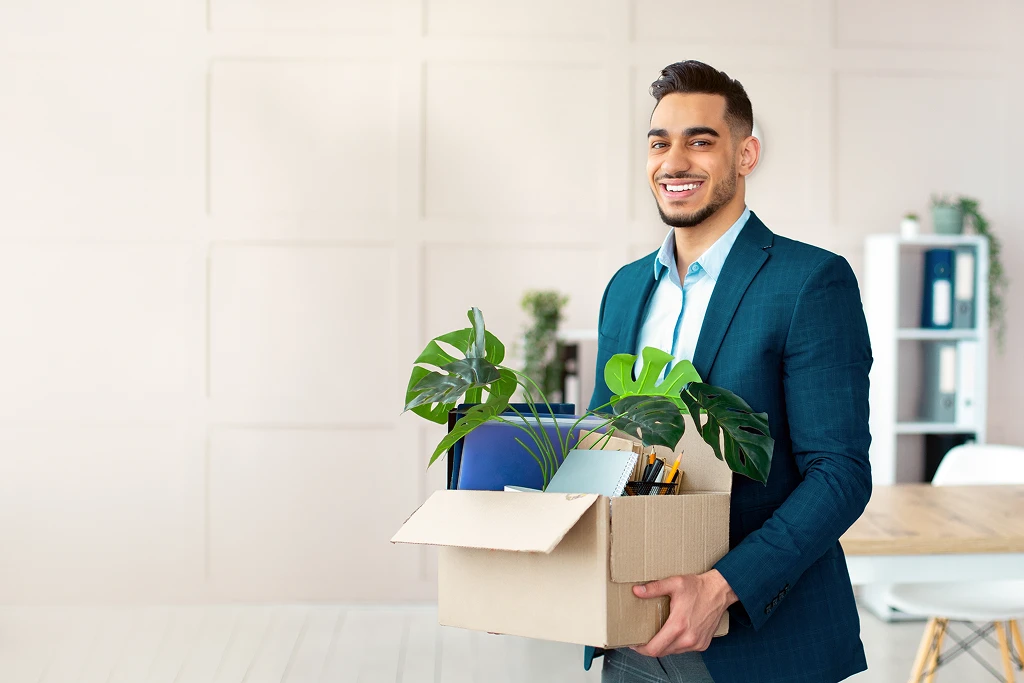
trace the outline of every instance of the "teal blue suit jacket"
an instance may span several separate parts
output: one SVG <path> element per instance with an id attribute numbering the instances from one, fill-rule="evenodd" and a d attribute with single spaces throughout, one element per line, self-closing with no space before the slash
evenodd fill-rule
<path id="1" fill-rule="evenodd" d="M 731 498 L 730 551 L 716 566 L 740 599 L 731 609 L 731 633 L 715 640 L 704 654 L 705 665 L 717 683 L 834 683 L 866 668 L 858 615 L 847 567 L 838 538 L 861 514 L 871 494 L 868 415 L 868 373 L 873 358 L 856 278 L 846 260 L 828 251 L 775 235 L 753 213 L 733 246 L 714 289 L 692 360 L 703 381 L 734 391 L 759 412 L 767 412 L 775 447 L 767 485 L 735 475 Z M 605 291 L 600 311 L 597 380 L 591 408 L 605 404 L 611 396 L 603 377 L 603 367 L 614 353 L 635 353 L 640 324 L 655 283 L 652 254 L 618 270 Z"/>

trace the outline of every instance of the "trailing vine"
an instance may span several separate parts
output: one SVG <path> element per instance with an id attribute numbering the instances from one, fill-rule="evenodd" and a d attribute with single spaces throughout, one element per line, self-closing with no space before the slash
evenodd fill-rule
<path id="1" fill-rule="evenodd" d="M 1004 295 L 1009 282 L 1004 270 L 1001 258 L 1001 242 L 991 231 L 987 219 L 979 212 L 979 201 L 965 197 L 959 197 L 959 204 L 965 218 L 969 218 L 974 230 L 978 235 L 987 238 L 989 245 L 989 258 L 990 262 L 988 276 L 989 292 L 988 296 L 989 302 L 990 325 L 992 326 L 1000 352 L 1004 350 L 1005 336 L 1005 302 Z"/>

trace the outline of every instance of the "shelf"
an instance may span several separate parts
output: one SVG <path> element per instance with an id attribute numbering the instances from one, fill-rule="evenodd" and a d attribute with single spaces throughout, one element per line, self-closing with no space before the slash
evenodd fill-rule
<path id="1" fill-rule="evenodd" d="M 596 329 L 581 329 L 561 330 L 557 332 L 557 339 L 564 342 L 594 341 L 598 340 L 598 330 Z"/>
<path id="2" fill-rule="evenodd" d="M 905 238 L 896 233 L 888 233 L 869 237 L 879 237 L 885 239 L 890 239 L 901 245 L 909 246 L 932 247 L 972 246 L 981 243 L 985 238 L 972 234 L 947 235 L 933 234 L 920 234 L 911 238 Z"/>
<path id="3" fill-rule="evenodd" d="M 979 338 L 979 333 L 975 328 L 957 329 L 938 329 L 916 328 L 902 328 L 897 330 L 897 340 L 937 340 L 941 341 L 958 340 L 968 340 L 977 341 Z"/>
<path id="4" fill-rule="evenodd" d="M 896 433 L 902 435 L 925 434 L 944 434 L 967 433 L 976 433 L 978 430 L 970 425 L 962 425 L 954 423 L 930 422 L 898 422 L 896 425 Z"/>

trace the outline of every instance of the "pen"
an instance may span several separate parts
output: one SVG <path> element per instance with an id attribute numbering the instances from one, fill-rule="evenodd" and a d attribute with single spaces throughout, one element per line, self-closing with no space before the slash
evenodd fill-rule
<path id="1" fill-rule="evenodd" d="M 647 495 L 658 495 L 662 492 L 660 486 L 658 486 L 662 481 L 663 476 L 667 470 L 665 463 L 659 458 L 655 463 L 654 468 L 649 479 L 647 480 L 650 484 Z"/>
<path id="2" fill-rule="evenodd" d="M 659 457 L 650 467 L 650 471 L 645 475 L 644 481 L 649 482 L 655 482 L 659 481 L 659 475 L 661 474 L 664 467 L 664 463 Z"/>
<path id="3" fill-rule="evenodd" d="M 648 465 L 645 467 L 641 476 L 642 481 L 650 481 L 650 478 L 654 470 L 654 464 L 656 456 L 653 448 L 650 454 L 649 453 Z"/>

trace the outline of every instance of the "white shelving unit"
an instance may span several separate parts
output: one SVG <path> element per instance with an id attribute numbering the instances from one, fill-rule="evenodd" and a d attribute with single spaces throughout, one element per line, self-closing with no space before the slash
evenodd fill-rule
<path id="1" fill-rule="evenodd" d="M 870 377 L 870 425 L 872 437 L 870 455 L 874 483 L 882 485 L 919 480 L 923 469 L 923 436 L 930 434 L 971 434 L 977 443 L 986 441 L 988 349 L 988 243 L 985 238 L 971 235 L 926 235 L 907 239 L 895 234 L 870 235 L 865 243 L 864 301 L 874 360 Z M 924 252 L 930 248 L 971 247 L 975 252 L 974 287 L 975 316 L 973 329 L 920 329 Z M 973 378 L 970 410 L 959 410 L 955 422 L 923 422 L 916 411 L 921 395 L 921 345 L 949 341 L 957 343 L 958 380 L 965 376 Z M 964 353 L 964 343 L 975 349 L 973 354 Z M 973 368 L 964 366 L 972 354 Z"/>

